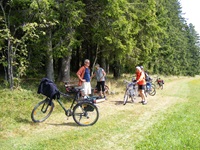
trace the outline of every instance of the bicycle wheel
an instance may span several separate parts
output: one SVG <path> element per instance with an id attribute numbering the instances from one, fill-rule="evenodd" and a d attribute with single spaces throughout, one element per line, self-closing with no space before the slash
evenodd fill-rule
<path id="1" fill-rule="evenodd" d="M 123 105 L 127 105 L 126 104 L 128 100 L 128 91 L 127 89 L 124 95 L 124 100 Z"/>
<path id="2" fill-rule="evenodd" d="M 134 103 L 135 98 L 134 97 L 132 94 L 131 98 L 131 102 Z"/>
<path id="3" fill-rule="evenodd" d="M 40 102 L 36 105 L 32 111 L 31 116 L 33 122 L 42 122 L 46 120 L 51 114 L 53 110 L 54 106 L 54 103 L 52 101 L 51 102 L 49 98 L 46 98 L 46 99 Z"/>
<path id="4" fill-rule="evenodd" d="M 159 89 L 159 85 L 157 81 L 154 82 L 155 87 L 154 85 L 155 89 Z"/>
<path id="5" fill-rule="evenodd" d="M 152 84 L 150 85 L 156 89 L 156 85 L 154 83 L 150 83 Z"/>
<path id="6" fill-rule="evenodd" d="M 161 90 L 163 89 L 163 84 L 160 86 Z"/>
<path id="7" fill-rule="evenodd" d="M 159 87 L 162 91 L 163 87 L 163 83 L 159 83 Z"/>
<path id="8" fill-rule="evenodd" d="M 109 88 L 106 84 L 105 87 L 105 93 L 107 94 L 111 94 L 109 92 Z"/>
<path id="9" fill-rule="evenodd" d="M 97 107 L 93 104 L 89 102 L 82 102 L 77 104 L 76 104 L 74 108 L 73 109 L 73 118 L 76 123 L 81 126 L 88 126 L 92 125 L 96 123 L 99 117 L 99 112 Z"/>
<path id="10" fill-rule="evenodd" d="M 152 86 L 150 90 L 148 90 L 148 94 L 152 96 L 154 96 L 156 94 L 156 90 L 155 87 Z"/>

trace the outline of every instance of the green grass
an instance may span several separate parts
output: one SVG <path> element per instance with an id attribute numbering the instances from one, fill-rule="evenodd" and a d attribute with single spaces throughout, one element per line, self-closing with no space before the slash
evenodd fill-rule
<path id="1" fill-rule="evenodd" d="M 158 96 L 165 98 L 166 96 L 166 101 L 170 98 L 168 103 L 173 102 L 173 104 L 164 109 L 156 105 L 156 100 L 150 101 L 148 105 L 144 106 L 135 104 L 134 106 L 129 104 L 125 106 L 110 104 L 111 106 L 99 107 L 100 117 L 98 121 L 95 125 L 87 127 L 81 127 L 75 124 L 73 120 L 67 120 L 61 108 L 56 105 L 55 110 L 48 120 L 43 123 L 36 124 L 31 121 L 30 115 L 33 108 L 43 97 L 43 96 L 37 94 L 37 84 L 25 84 L 23 88 L 20 88 L 11 92 L 11 91 L 1 88 L 0 91 L 0 103 L 1 107 L 0 112 L 0 150 L 28 150 L 45 150 L 69 149 L 76 150 L 80 149 L 83 150 L 90 149 L 109 150 L 116 149 L 114 150 L 152 149 L 160 149 L 165 150 L 172 149 L 176 150 L 189 149 L 195 150 L 200 148 L 199 128 L 200 124 L 199 116 L 200 116 L 199 104 L 200 90 L 199 88 L 200 82 L 199 78 L 193 78 L 182 81 L 176 78 L 177 79 L 167 79 L 164 86 L 164 90 L 158 92 Z M 120 89 L 124 89 L 124 86 L 121 86 L 122 80 L 110 80 L 111 82 L 112 89 L 117 91 L 119 94 L 110 96 L 110 98 L 114 97 L 118 98 L 120 96 Z M 175 86 L 176 92 L 170 92 L 171 88 L 168 88 L 167 82 L 175 82 L 180 83 Z M 164 108 L 164 104 L 159 106 Z"/>
<path id="2" fill-rule="evenodd" d="M 161 115 L 166 116 L 164 120 L 154 125 L 152 129 L 148 131 L 147 136 L 145 136 L 144 140 L 139 143 L 136 145 L 136 149 L 164 149 L 168 150 L 171 149 L 175 150 L 190 149 L 195 150 L 200 149 L 200 128 L 199 130 L 200 124 L 200 108 L 200 104 L 199 100 L 200 96 L 200 91 L 199 84 L 200 86 L 200 81 L 199 79 L 197 80 L 190 81 L 188 86 L 191 90 L 190 89 L 189 94 L 186 98 L 185 96 L 186 101 L 181 102 L 172 107 L 166 112 L 165 112 Z"/>

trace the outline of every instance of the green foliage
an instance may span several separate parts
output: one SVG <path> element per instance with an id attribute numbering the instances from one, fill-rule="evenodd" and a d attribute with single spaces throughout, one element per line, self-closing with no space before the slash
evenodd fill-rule
<path id="1" fill-rule="evenodd" d="M 13 72 L 15 77 L 25 76 L 30 74 L 35 75 L 45 69 L 45 61 L 48 57 L 47 50 L 48 52 L 47 42 L 52 41 L 52 56 L 55 63 L 53 67 L 55 69 L 59 68 L 58 60 L 68 56 L 72 56 L 71 64 L 73 65 L 73 70 L 77 71 L 80 64 L 83 59 L 88 58 L 94 63 L 98 62 L 106 66 L 110 66 L 110 71 L 116 72 L 133 72 L 136 65 L 143 65 L 146 69 L 152 73 L 180 75 L 188 75 L 193 76 L 200 73 L 199 35 L 196 33 L 195 28 L 192 24 L 188 25 L 182 15 L 180 4 L 178 0 L 142 0 L 119 0 L 83 1 L 79 0 L 75 1 L 71 0 L 60 1 L 52 0 L 18 0 L 14 1 L 7 1 L 7 3 L 1 2 L 0 23 L 0 52 L 1 58 L 0 60 L 1 66 L 9 67 L 8 59 L 6 56 L 9 49 L 8 40 L 10 40 L 13 52 L 12 56 L 13 60 L 12 64 L 14 68 Z M 51 38 L 48 34 L 51 33 Z"/>

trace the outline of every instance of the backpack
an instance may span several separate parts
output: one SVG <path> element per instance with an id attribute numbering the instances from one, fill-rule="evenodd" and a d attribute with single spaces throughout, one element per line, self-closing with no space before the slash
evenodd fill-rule
<path id="1" fill-rule="evenodd" d="M 147 73 L 146 71 L 145 73 L 145 79 L 146 81 L 150 81 L 152 79 L 150 77 Z"/>

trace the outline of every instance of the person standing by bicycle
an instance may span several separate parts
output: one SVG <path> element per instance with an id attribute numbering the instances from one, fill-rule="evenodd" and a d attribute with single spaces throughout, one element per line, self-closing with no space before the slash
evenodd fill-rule
<path id="1" fill-rule="evenodd" d="M 95 75 L 96 76 L 97 82 L 97 88 L 99 95 L 100 99 L 102 96 L 103 93 L 103 98 L 107 99 L 106 98 L 105 91 L 105 79 L 106 73 L 103 68 L 101 68 L 99 64 L 97 64 L 95 65 L 95 69 L 96 69 L 94 73 L 91 77 L 92 79 Z"/>
<path id="2" fill-rule="evenodd" d="M 145 89 L 146 83 L 145 79 L 145 75 L 141 68 L 138 66 L 136 68 L 136 83 L 138 84 L 138 88 L 140 95 L 142 99 L 141 103 L 144 105 L 148 103 L 147 102 L 144 91 Z"/>
<path id="3" fill-rule="evenodd" d="M 90 65 L 90 61 L 89 59 L 85 59 L 84 64 L 78 71 L 77 73 L 76 73 L 79 79 L 79 81 L 78 85 L 82 87 L 83 90 L 82 95 L 83 96 L 89 96 L 87 95 L 91 94 L 91 90 L 90 75 L 90 71 L 89 67 Z"/>

